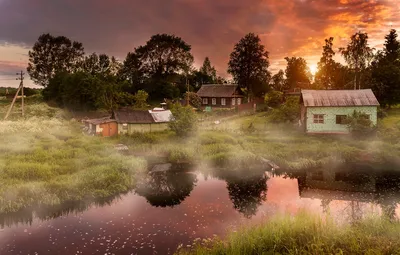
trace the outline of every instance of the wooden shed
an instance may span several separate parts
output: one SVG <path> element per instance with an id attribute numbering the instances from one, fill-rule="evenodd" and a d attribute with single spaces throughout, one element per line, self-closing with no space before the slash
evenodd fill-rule
<path id="1" fill-rule="evenodd" d="M 131 134 L 137 132 L 146 132 L 163 131 L 168 129 L 168 123 L 171 119 L 172 115 L 171 111 L 167 110 L 161 111 L 143 110 L 139 110 L 121 109 L 113 112 L 113 117 L 118 124 L 118 134 Z"/>
<path id="2" fill-rule="evenodd" d="M 118 134 L 118 126 L 116 120 L 109 117 L 104 117 L 106 118 L 93 119 L 85 120 L 84 122 L 87 129 L 88 134 L 97 135 L 101 135 L 104 137 L 114 136 L 114 135 Z"/>

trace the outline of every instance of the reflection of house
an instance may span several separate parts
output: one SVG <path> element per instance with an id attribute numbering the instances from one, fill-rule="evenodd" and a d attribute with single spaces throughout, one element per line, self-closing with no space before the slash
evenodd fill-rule
<path id="1" fill-rule="evenodd" d="M 243 99 L 244 95 L 243 93 L 237 85 L 233 85 L 229 84 L 230 85 L 220 84 L 211 84 L 207 85 L 203 85 L 196 94 L 201 97 L 202 101 L 202 106 L 205 107 L 207 106 L 221 108 L 232 108 L 243 103 Z"/>
<path id="2" fill-rule="evenodd" d="M 172 117 L 171 111 L 167 110 L 136 110 L 125 109 L 114 111 L 111 117 L 109 117 L 98 119 L 91 119 L 85 121 L 87 129 L 89 134 L 94 134 L 101 135 L 106 137 L 110 136 L 114 136 L 118 134 L 131 134 L 137 132 L 147 132 L 162 131 L 168 129 L 168 123 Z"/>
<path id="3" fill-rule="evenodd" d="M 379 103 L 371 89 L 364 89 L 362 90 L 302 90 L 300 99 L 301 107 L 301 123 L 307 133 L 349 133 L 348 129 L 344 119 L 355 111 L 358 111 L 367 114 L 374 125 L 377 125 L 377 107 Z"/>

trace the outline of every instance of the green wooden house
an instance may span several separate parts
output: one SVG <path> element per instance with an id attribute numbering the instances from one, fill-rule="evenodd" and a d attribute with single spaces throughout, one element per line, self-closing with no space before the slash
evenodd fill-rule
<path id="1" fill-rule="evenodd" d="M 302 90 L 300 98 L 301 110 L 300 122 L 306 133 L 333 134 L 344 134 L 350 131 L 344 121 L 347 116 L 352 114 L 354 111 L 358 111 L 367 114 L 374 125 L 377 125 L 377 110 L 379 103 L 371 89 L 364 89 L 360 90 Z"/>

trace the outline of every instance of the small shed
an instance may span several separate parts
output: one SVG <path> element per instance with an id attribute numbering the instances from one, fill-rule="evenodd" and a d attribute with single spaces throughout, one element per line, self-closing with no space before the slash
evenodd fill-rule
<path id="1" fill-rule="evenodd" d="M 147 110 L 137 110 L 123 109 L 114 111 L 112 116 L 118 124 L 118 134 L 131 134 L 137 132 L 146 132 L 163 131 L 168 129 L 168 123 L 172 119 L 172 114 L 170 110 L 157 111 Z"/>
<path id="2" fill-rule="evenodd" d="M 233 108 L 238 105 L 241 105 L 243 101 L 244 95 L 238 85 L 232 84 L 207 84 L 202 86 L 196 94 L 202 99 L 202 107 L 204 108 L 208 106 L 210 107 L 223 108 Z"/>
<path id="3" fill-rule="evenodd" d="M 355 111 L 358 111 L 367 114 L 374 125 L 377 125 L 377 109 L 379 103 L 371 89 L 364 89 L 360 90 L 302 90 L 300 100 L 301 107 L 300 122 L 304 128 L 305 132 L 310 133 L 344 134 L 349 132 L 347 125 L 345 123 L 345 118 L 350 115 Z"/>
<path id="4" fill-rule="evenodd" d="M 118 132 L 118 126 L 116 120 L 109 117 L 105 117 L 105 118 L 92 119 L 84 120 L 85 126 L 88 134 L 98 135 L 102 135 L 103 137 L 107 137 L 116 135 Z"/>

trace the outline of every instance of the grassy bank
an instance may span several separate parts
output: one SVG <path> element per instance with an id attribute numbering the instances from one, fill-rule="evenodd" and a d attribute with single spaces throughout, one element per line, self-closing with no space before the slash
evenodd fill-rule
<path id="1" fill-rule="evenodd" d="M 313 136 L 307 135 L 290 124 L 277 124 L 269 123 L 264 113 L 248 116 L 223 119 L 219 125 L 209 123 L 200 127 L 196 135 L 185 139 L 178 138 L 171 132 L 144 134 L 137 134 L 130 136 L 117 138 L 118 142 L 127 144 L 133 153 L 151 155 L 151 156 L 164 155 L 171 162 L 185 162 L 189 161 L 200 164 L 205 164 L 211 167 L 221 167 L 236 169 L 260 166 L 259 157 L 271 160 L 284 169 L 291 170 L 298 170 L 321 167 L 331 165 L 361 162 L 365 164 L 384 169 L 400 165 L 400 111 L 393 110 L 380 124 L 377 136 L 364 140 L 354 139 L 350 135 L 340 136 Z M 247 128 L 252 124 L 251 131 Z"/>
<path id="2" fill-rule="evenodd" d="M 146 171 L 146 161 L 133 157 L 124 156 L 117 152 L 110 141 L 97 137 L 89 137 L 81 134 L 79 126 L 75 121 L 67 121 L 61 118 L 53 117 L 32 117 L 24 120 L 0 122 L 0 213 L 14 212 L 26 208 L 45 205 L 59 205 L 67 201 L 87 201 L 110 197 L 128 191 L 134 187 L 137 175 Z"/>
<path id="3" fill-rule="evenodd" d="M 229 234 L 225 240 L 202 240 L 194 245 L 192 249 L 177 250 L 176 254 L 182 255 L 187 254 L 206 255 L 219 254 L 236 255 L 246 254 L 250 255 L 263 254 L 400 254 L 400 224 L 391 222 L 378 218 L 370 218 L 352 225 L 339 225 L 330 220 L 304 214 L 300 214 L 294 218 L 289 216 L 274 219 L 259 225 L 245 227 Z"/>

